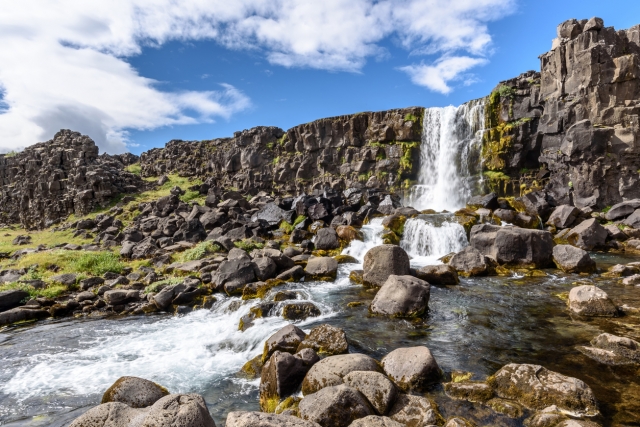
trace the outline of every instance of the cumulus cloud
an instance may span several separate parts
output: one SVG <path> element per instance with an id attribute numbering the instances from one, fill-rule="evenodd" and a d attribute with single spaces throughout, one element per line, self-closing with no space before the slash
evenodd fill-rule
<path id="1" fill-rule="evenodd" d="M 2 1 L 0 10 L 0 151 L 19 148 L 49 138 L 61 127 L 73 128 L 91 135 L 105 151 L 114 152 L 126 150 L 128 129 L 152 129 L 161 126 L 211 122 L 217 117 L 226 118 L 251 106 L 249 97 L 227 83 L 212 91 L 169 92 L 161 90 L 156 81 L 143 77 L 127 63 L 127 58 L 139 54 L 148 46 L 160 46 L 169 41 L 212 40 L 228 48 L 252 50 L 265 57 L 271 64 L 287 67 L 304 67 L 336 71 L 359 72 L 369 58 L 386 56 L 382 41 L 393 40 L 413 56 L 436 55 L 429 63 L 412 64 L 402 68 L 416 84 L 444 93 L 451 91 L 450 84 L 473 67 L 483 63 L 492 43 L 486 24 L 511 12 L 514 0 L 301 0 L 48 0 Z"/>

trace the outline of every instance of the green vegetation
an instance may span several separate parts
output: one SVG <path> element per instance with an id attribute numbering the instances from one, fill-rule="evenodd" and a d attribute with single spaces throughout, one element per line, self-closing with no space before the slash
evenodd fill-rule
<path id="1" fill-rule="evenodd" d="M 272 162 L 275 166 L 276 165 L 280 162 L 280 156 L 278 156 L 274 158 Z"/>
<path id="2" fill-rule="evenodd" d="M 4 154 L 4 157 L 7 158 L 15 157 L 18 153 L 18 152 L 12 150 L 12 151 L 9 152 Z"/>
<path id="3" fill-rule="evenodd" d="M 494 192 L 498 193 L 502 192 L 506 193 L 507 185 L 510 181 L 510 177 L 502 172 L 490 171 L 485 171 L 483 174 L 487 181 L 489 189 Z"/>
<path id="4" fill-rule="evenodd" d="M 264 248 L 264 244 L 255 242 L 255 241 L 248 239 L 244 239 L 244 240 L 236 242 L 234 242 L 234 245 L 238 248 L 245 250 L 246 252 L 250 252 L 255 249 L 260 249 Z"/>
<path id="5" fill-rule="evenodd" d="M 497 88 L 497 91 L 501 97 L 507 98 L 507 97 L 511 98 L 515 96 L 516 91 L 515 88 L 508 86 L 502 85 Z"/>
<path id="6" fill-rule="evenodd" d="M 266 147 L 271 150 L 272 149 L 274 148 L 274 142 L 270 142 L 266 144 Z"/>
<path id="7" fill-rule="evenodd" d="M 402 148 L 403 155 L 400 159 L 400 167 L 398 173 L 399 178 L 406 173 L 411 173 L 413 169 L 413 163 L 412 165 L 413 157 L 413 151 L 419 147 L 419 142 L 397 142 Z"/>
<path id="8" fill-rule="evenodd" d="M 602 212 L 605 213 L 609 212 L 612 207 L 613 206 L 606 206 L 603 210 L 602 208 Z"/>
<path id="9" fill-rule="evenodd" d="M 140 176 L 141 174 L 141 166 L 139 162 L 127 166 L 126 168 L 125 166 L 125 170 L 136 175 Z"/>
<path id="10" fill-rule="evenodd" d="M 404 119 L 405 121 L 409 121 L 416 122 L 420 120 L 414 115 L 410 113 L 409 113 L 405 115 Z"/>
<path id="11" fill-rule="evenodd" d="M 288 134 L 286 133 L 279 139 L 278 140 L 278 145 L 283 146 L 285 145 L 288 139 Z"/>
<path id="12" fill-rule="evenodd" d="M 366 172 L 366 173 L 358 175 L 358 181 L 363 182 L 367 182 L 371 176 L 372 174 L 372 172 L 370 171 Z"/>
<path id="13" fill-rule="evenodd" d="M 186 203 L 199 199 L 204 199 L 204 197 L 197 191 L 188 190 L 181 197 L 180 195 L 180 200 Z"/>
<path id="14" fill-rule="evenodd" d="M 294 221 L 293 224 L 288 223 L 288 222 L 283 220 L 281 223 L 279 228 L 285 232 L 285 233 L 290 234 L 297 225 L 301 223 L 307 219 L 307 217 L 303 215 L 298 215 Z"/>
<path id="15" fill-rule="evenodd" d="M 152 283 L 143 290 L 145 294 L 158 292 L 160 287 L 164 286 L 168 286 L 175 285 L 180 283 L 185 279 L 175 277 L 171 277 L 166 279 Z"/>
<path id="16" fill-rule="evenodd" d="M 111 272 L 120 274 L 125 267 L 116 253 L 112 252 L 83 252 L 79 252 L 79 257 L 71 259 L 67 267 L 72 271 L 78 273 L 89 273 L 96 276 L 101 276 L 107 272 Z"/>
<path id="17" fill-rule="evenodd" d="M 41 297 L 53 299 L 58 297 L 63 294 L 70 290 L 64 285 L 54 284 L 41 289 L 36 289 L 29 285 L 21 283 L 10 283 L 6 284 L 0 285 L 0 292 L 19 289 L 28 293 L 30 298 L 36 298 Z"/>
<path id="18" fill-rule="evenodd" d="M 192 248 L 185 251 L 181 254 L 180 258 L 182 262 L 198 260 L 202 259 L 209 255 L 220 251 L 221 249 L 219 245 L 215 244 L 210 241 L 205 241 L 198 244 Z"/>

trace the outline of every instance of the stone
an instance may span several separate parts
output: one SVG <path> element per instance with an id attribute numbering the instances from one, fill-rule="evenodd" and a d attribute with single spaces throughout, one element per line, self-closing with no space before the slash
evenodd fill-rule
<path id="1" fill-rule="evenodd" d="M 576 314 L 589 317 L 614 317 L 618 315 L 618 307 L 609 299 L 607 294 L 601 289 L 595 286 L 587 285 L 573 287 L 569 293 L 568 304 L 571 311 Z"/>
<path id="2" fill-rule="evenodd" d="M 604 20 L 598 17 L 592 17 L 594 18 L 590 18 L 584 26 L 583 29 L 584 32 L 589 31 L 599 31 L 604 28 Z"/>
<path id="3" fill-rule="evenodd" d="M 456 270 L 452 265 L 433 265 L 420 267 L 416 271 L 416 277 L 427 282 L 431 285 L 444 286 L 459 284 L 459 278 Z"/>
<path id="4" fill-rule="evenodd" d="M 315 393 L 307 395 L 299 404 L 299 412 L 302 419 L 316 422 L 323 427 L 348 427 L 354 420 L 375 414 L 373 409 L 365 397 L 360 392 L 343 384 L 341 385 L 326 387 Z"/>
<path id="5" fill-rule="evenodd" d="M 399 423 L 395 421 L 390 418 L 381 416 L 370 415 L 366 417 L 362 418 L 356 420 L 349 425 L 352 427 L 404 427 L 404 425 Z"/>
<path id="6" fill-rule="evenodd" d="M 627 277 L 626 278 L 622 280 L 622 284 L 625 285 L 640 285 L 640 274 L 634 274 L 634 275 Z"/>
<path id="7" fill-rule="evenodd" d="M 268 203 L 257 212 L 252 215 L 251 219 L 252 221 L 265 220 L 269 225 L 274 226 L 278 225 L 282 221 L 284 217 L 285 211 L 279 207 L 274 203 Z"/>
<path id="8" fill-rule="evenodd" d="M 311 421 L 303 420 L 297 417 L 281 414 L 271 414 L 260 412 L 245 412 L 238 411 L 234 412 L 230 412 L 227 416 L 225 427 L 319 427 L 319 424 Z"/>
<path id="9" fill-rule="evenodd" d="M 423 280 L 407 275 L 402 276 L 390 275 L 387 280 L 374 297 L 370 308 L 373 313 L 396 317 L 417 317 L 421 316 L 428 310 L 428 306 L 430 294 L 430 285 Z"/>
<path id="10" fill-rule="evenodd" d="M 441 371 L 435 359 L 428 348 L 423 346 L 399 348 L 391 352 L 384 357 L 381 362 L 383 368 L 386 374 L 404 391 L 424 391 L 430 384 L 437 383 L 440 379 L 442 375 Z"/>
<path id="11" fill-rule="evenodd" d="M 596 271 L 596 265 L 587 252 L 579 248 L 569 245 L 558 245 L 553 248 L 553 260 L 557 267 L 568 273 L 591 273 Z"/>
<path id="12" fill-rule="evenodd" d="M 316 392 L 325 387 L 343 384 L 343 378 L 351 372 L 358 371 L 370 371 L 381 372 L 381 369 L 377 361 L 368 356 L 361 354 L 346 354 L 326 357 L 312 367 L 304 378 L 302 385 L 302 394 L 307 395 Z"/>
<path id="13" fill-rule="evenodd" d="M 535 410 L 541 410 L 555 404 L 560 410 L 572 412 L 580 416 L 592 416 L 598 414 L 598 405 L 592 390 L 581 380 L 548 370 L 542 366 L 527 364 L 508 364 L 503 367 L 488 380 L 496 395 L 502 398 L 514 400 L 526 407 Z"/>
<path id="14" fill-rule="evenodd" d="M 321 228 L 316 234 L 314 242 L 316 249 L 323 250 L 330 250 L 335 249 L 340 247 L 338 236 L 335 230 L 331 228 Z"/>
<path id="15" fill-rule="evenodd" d="M 221 289 L 227 285 L 232 286 L 242 286 L 255 281 L 256 277 L 255 270 L 255 264 L 248 258 L 240 258 L 224 261 L 219 265 L 215 274 L 212 278 L 212 282 L 216 287 L 217 289 Z"/>
<path id="16" fill-rule="evenodd" d="M 566 238 L 567 242 L 574 246 L 578 247 L 585 250 L 592 250 L 599 247 L 604 246 L 604 245 L 608 236 L 607 232 L 594 217 L 581 223 L 575 227 L 567 234 Z"/>
<path id="17" fill-rule="evenodd" d="M 344 384 L 357 390 L 365 396 L 378 415 L 386 415 L 395 402 L 398 393 L 395 385 L 384 375 L 378 372 L 368 371 L 355 371 L 350 373 L 343 377 Z"/>
<path id="18" fill-rule="evenodd" d="M 332 281 L 336 278 L 338 266 L 338 262 L 334 259 L 330 257 L 314 257 L 309 259 L 305 268 L 304 268 L 306 279 L 311 280 Z"/>
<path id="19" fill-rule="evenodd" d="M 151 298 L 151 302 L 153 302 L 156 307 L 161 310 L 165 310 L 169 308 L 175 298 L 181 293 L 187 290 L 187 286 L 183 284 L 178 284 L 165 287 L 159 292 Z"/>
<path id="20" fill-rule="evenodd" d="M 472 402 L 485 402 L 493 397 L 493 390 L 487 383 L 476 381 L 462 381 L 460 382 L 452 382 L 444 384 L 445 391 L 448 396 L 458 399 L 466 400 Z"/>
<path id="21" fill-rule="evenodd" d="M 118 379 L 103 395 L 101 403 L 117 402 L 125 404 L 133 408 L 144 408 L 150 406 L 163 397 L 169 394 L 166 388 L 148 380 L 136 377 L 125 376 Z"/>
<path id="22" fill-rule="evenodd" d="M 45 310 L 24 308 L 18 307 L 6 311 L 0 312 L 0 326 L 24 321 L 39 320 L 46 318 L 50 316 L 50 312 Z"/>
<path id="23" fill-rule="evenodd" d="M 309 369 L 319 359 L 310 356 L 308 362 L 303 357 L 276 350 L 265 364 L 261 372 L 260 395 L 260 406 L 263 411 L 268 412 L 274 412 L 276 407 L 281 399 L 296 392 Z M 309 351 L 313 353 L 312 349 L 305 349 Z"/>
<path id="24" fill-rule="evenodd" d="M 467 202 L 467 206 L 472 209 L 477 209 L 482 208 L 487 209 L 494 210 L 498 208 L 498 196 L 494 193 L 490 193 L 482 196 L 474 196 Z"/>
<path id="25" fill-rule="evenodd" d="M 529 266 L 527 267 L 543 268 L 548 266 L 552 260 L 553 237 L 550 232 L 539 230 L 532 230 L 509 226 L 501 227 L 488 224 L 480 224 L 472 227 L 470 235 L 470 246 L 476 249 L 482 254 L 492 258 L 502 265 Z"/>
<path id="26" fill-rule="evenodd" d="M 349 345 L 346 334 L 344 330 L 327 324 L 323 324 L 312 329 L 306 337 L 301 342 L 296 351 L 301 351 L 302 349 L 309 348 L 320 354 L 332 356 L 333 355 L 344 354 L 348 352 Z"/>
<path id="27" fill-rule="evenodd" d="M 285 271 L 284 271 L 276 276 L 276 279 L 288 282 L 289 281 L 297 281 L 301 279 L 305 276 L 304 270 L 302 266 L 297 265 Z"/>
<path id="28" fill-rule="evenodd" d="M 554 226 L 558 229 L 563 229 L 571 227 L 571 226 L 579 216 L 580 212 L 578 209 L 573 206 L 567 205 L 558 206 L 554 209 L 546 223 L 548 225 Z"/>
<path id="29" fill-rule="evenodd" d="M 463 418 L 459 417 L 450 418 L 444 426 L 445 427 L 475 427 L 475 424 L 471 423 L 471 422 Z"/>
<path id="30" fill-rule="evenodd" d="M 470 246 L 467 246 L 461 251 L 453 255 L 447 264 L 455 269 L 459 274 L 468 277 L 485 275 L 489 273 L 491 265 L 485 256 L 478 250 Z"/>
<path id="31" fill-rule="evenodd" d="M 269 337 L 265 343 L 262 356 L 263 364 L 267 361 L 275 351 L 287 352 L 293 354 L 297 352 L 300 344 L 304 339 L 306 335 L 302 330 L 294 325 L 287 325 Z"/>
<path id="32" fill-rule="evenodd" d="M 608 365 L 635 365 L 640 364 L 640 343 L 629 338 L 616 336 L 608 333 L 603 333 L 596 337 L 590 342 L 591 347 L 577 347 L 581 352 L 587 356 L 601 363 Z"/>
<path id="33" fill-rule="evenodd" d="M 307 302 L 298 302 L 294 303 L 289 303 L 283 306 L 282 311 L 282 315 L 284 319 L 291 320 L 304 320 L 309 317 L 313 317 L 320 316 L 321 312 L 313 303 Z"/>
<path id="34" fill-rule="evenodd" d="M 409 258 L 406 252 L 398 246 L 392 245 L 381 245 L 371 249 L 365 254 L 363 268 L 364 272 L 363 279 L 365 286 L 376 287 L 381 287 L 391 275 L 405 276 L 410 274 L 410 265 Z"/>
<path id="35" fill-rule="evenodd" d="M 388 417 L 397 422 L 408 427 L 422 427 L 436 425 L 442 425 L 444 421 L 438 412 L 436 404 L 427 398 L 422 396 L 403 394 L 398 394 L 396 401 L 389 412 Z"/>
<path id="36" fill-rule="evenodd" d="M 633 200 L 626 201 L 614 205 L 606 212 L 605 217 L 608 221 L 615 221 L 620 219 L 625 218 L 633 214 L 636 209 L 640 208 L 640 199 L 635 199 Z"/>
<path id="37" fill-rule="evenodd" d="M 50 278 L 52 279 L 49 279 L 53 282 L 62 284 L 68 286 L 75 285 L 77 278 L 78 277 L 74 274 L 70 273 L 66 273 L 66 274 L 57 275 Z"/>
<path id="38" fill-rule="evenodd" d="M 0 313 L 17 307 L 21 305 L 25 300 L 29 298 L 29 294 L 22 290 L 14 289 L 0 292 Z"/>
<path id="39" fill-rule="evenodd" d="M 272 259 L 267 257 L 257 258 L 253 260 L 255 276 L 257 280 L 261 281 L 265 281 L 275 276 L 277 271 L 277 265 Z"/>
<path id="40" fill-rule="evenodd" d="M 630 216 L 623 221 L 623 225 L 624 224 L 635 229 L 640 229 L 640 209 L 636 209 Z"/>

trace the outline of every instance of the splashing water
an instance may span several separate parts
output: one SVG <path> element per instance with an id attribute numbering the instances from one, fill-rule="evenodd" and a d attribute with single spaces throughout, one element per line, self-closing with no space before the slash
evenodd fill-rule
<path id="1" fill-rule="evenodd" d="M 372 248 L 383 244 L 382 235 L 384 229 L 382 225 L 383 218 L 373 218 L 369 224 L 363 226 L 361 230 L 364 236 L 364 241 L 355 240 L 351 242 L 349 246 L 343 250 L 342 254 L 352 256 L 357 259 L 362 263 L 364 259 L 365 254 Z"/>
<path id="2" fill-rule="evenodd" d="M 408 204 L 419 210 L 429 209 L 453 211 L 465 206 L 466 202 L 477 190 L 482 179 L 480 162 L 481 141 L 484 113 L 484 100 L 476 100 L 457 107 L 427 108 L 424 113 L 420 160 L 421 167 L 418 178 L 419 184 L 412 187 Z"/>
<path id="3" fill-rule="evenodd" d="M 405 222 L 403 237 L 399 245 L 412 257 L 412 264 L 416 265 L 437 264 L 441 263 L 437 259 L 452 252 L 457 252 L 463 249 L 468 244 L 466 234 L 464 228 L 460 224 L 448 220 L 449 216 L 439 215 L 423 215 L 419 217 L 409 219 Z"/>

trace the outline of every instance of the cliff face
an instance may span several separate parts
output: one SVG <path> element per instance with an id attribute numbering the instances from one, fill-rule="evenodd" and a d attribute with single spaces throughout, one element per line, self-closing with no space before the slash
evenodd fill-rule
<path id="1" fill-rule="evenodd" d="M 33 145 L 14 155 L 0 155 L 0 181 L 1 185 L 0 206 L 0 223 L 20 223 L 27 228 L 41 228 L 46 227 L 66 218 L 71 214 L 82 215 L 89 213 L 98 206 L 107 204 L 114 196 L 122 193 L 138 191 L 143 185 L 141 178 L 124 170 L 126 165 L 137 162 L 138 157 L 130 154 L 114 156 L 98 155 L 98 148 L 89 137 L 67 130 L 60 130 L 51 141 Z"/>
<path id="2" fill-rule="evenodd" d="M 141 155 L 142 176 L 156 176 L 167 173 L 177 173 L 183 176 L 196 176 L 207 177 L 219 187 L 239 189 L 254 194 L 261 190 L 290 193 L 321 191 L 327 188 L 338 190 L 353 187 L 401 188 L 408 185 L 417 173 L 418 148 L 421 140 L 423 108 L 414 107 L 373 113 L 369 112 L 323 119 L 297 126 L 286 131 L 275 127 L 259 127 L 235 133 L 234 137 L 197 142 L 170 141 L 164 149 L 154 149 Z"/>
<path id="3" fill-rule="evenodd" d="M 580 207 L 604 207 L 628 199 L 640 197 L 640 146 L 638 122 L 640 110 L 640 26 L 618 31 L 611 27 L 604 27 L 601 19 L 593 18 L 587 21 L 568 20 L 558 27 L 558 38 L 553 41 L 552 50 L 541 56 L 541 73 L 531 72 L 501 83 L 487 99 L 486 132 L 483 147 L 484 164 L 489 185 L 502 193 L 516 194 L 545 188 L 549 200 L 557 204 L 570 203 Z"/>

